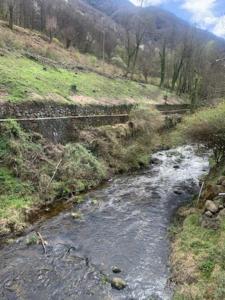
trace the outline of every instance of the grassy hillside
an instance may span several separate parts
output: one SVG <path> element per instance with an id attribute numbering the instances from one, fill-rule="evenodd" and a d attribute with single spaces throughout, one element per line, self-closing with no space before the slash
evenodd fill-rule
<path id="1" fill-rule="evenodd" d="M 117 66 L 106 64 L 103 66 L 102 62 L 93 56 L 81 54 L 75 49 L 66 50 L 56 39 L 49 45 L 47 37 L 39 33 L 23 29 L 16 27 L 14 31 L 10 31 L 4 22 L 0 22 L 0 101 L 11 101 L 15 102 L 27 100 L 50 100 L 84 104 L 89 103 L 104 103 L 117 104 L 119 99 L 122 102 L 142 102 L 159 103 L 164 101 L 163 96 L 167 93 L 172 104 L 181 101 L 178 97 L 169 93 L 169 92 L 151 84 L 144 84 L 133 81 L 126 80 L 121 77 L 122 71 Z"/>
<path id="2" fill-rule="evenodd" d="M 75 72 L 60 68 L 55 68 L 48 66 L 44 66 L 41 64 L 25 57 L 9 54 L 11 55 L 0 56 L 0 81 L 1 99 L 8 100 L 16 102 L 25 100 L 40 99 L 48 98 L 49 99 L 61 101 L 80 101 L 80 96 L 87 96 L 82 100 L 90 102 L 91 98 L 98 99 L 107 98 L 109 101 L 113 99 L 133 100 L 142 100 L 146 99 L 153 100 L 163 100 L 163 91 L 157 87 L 152 85 L 140 84 L 135 82 L 116 78 L 112 79 L 97 74 L 93 72 Z"/>

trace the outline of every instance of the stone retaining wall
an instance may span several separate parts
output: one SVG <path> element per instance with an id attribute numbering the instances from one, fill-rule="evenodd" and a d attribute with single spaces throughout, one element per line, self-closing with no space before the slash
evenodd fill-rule
<path id="1" fill-rule="evenodd" d="M 104 105 L 91 105 L 83 106 L 67 104 L 60 104 L 52 102 L 25 102 L 20 104 L 6 103 L 0 104 L 0 119 L 6 119 L 10 118 L 17 119 L 28 119 L 33 118 L 37 120 L 21 120 L 20 123 L 26 130 L 41 133 L 43 136 L 56 143 L 65 143 L 76 140 L 77 136 L 77 131 L 80 129 L 84 129 L 90 127 L 95 127 L 105 125 L 110 125 L 127 122 L 129 118 L 128 116 L 133 106 L 131 105 L 116 105 L 112 106 Z M 37 118 L 43 118 L 72 117 L 72 116 L 76 118 L 41 120 Z"/>
<path id="2" fill-rule="evenodd" d="M 129 113 L 133 106 L 129 104 L 115 105 L 112 106 L 108 105 L 85 105 L 85 106 L 69 104 L 62 104 L 51 102 L 24 102 L 19 104 L 10 103 L 6 103 L 0 104 L 0 118 L 33 118 L 50 117 L 73 116 L 99 115 L 127 114 Z"/>

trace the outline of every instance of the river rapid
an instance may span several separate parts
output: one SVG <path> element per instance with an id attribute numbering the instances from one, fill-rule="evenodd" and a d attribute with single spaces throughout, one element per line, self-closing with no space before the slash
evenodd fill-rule
<path id="1" fill-rule="evenodd" d="M 3 247 L 0 251 L 0 300 L 24 299 L 29 300 L 67 300 L 71 299 L 88 300 L 143 300 L 158 299 L 167 300 L 172 299 L 172 290 L 168 283 L 170 274 L 169 265 L 169 249 L 168 230 L 173 216 L 178 207 L 190 200 L 199 189 L 199 178 L 208 171 L 208 155 L 197 155 L 192 147 L 186 146 L 171 150 L 159 152 L 153 155 L 153 163 L 146 169 L 133 174 L 118 177 L 103 187 L 86 195 L 84 202 L 38 225 L 38 231 L 47 242 L 45 255 L 41 244 L 27 246 L 26 241 L 31 234 L 19 238 L 15 243 Z M 128 287 L 119 291 L 111 287 L 109 280 L 114 277 L 120 277 L 126 281 Z M 123 271 L 119 274 L 113 274 L 112 269 L 113 265 L 118 267 Z M 71 213 L 79 210 L 80 218 L 71 217 Z"/>

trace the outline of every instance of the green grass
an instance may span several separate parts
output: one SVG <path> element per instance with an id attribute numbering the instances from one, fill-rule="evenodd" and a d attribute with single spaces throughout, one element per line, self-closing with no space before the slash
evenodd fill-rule
<path id="1" fill-rule="evenodd" d="M 7 218 L 12 217 L 13 212 L 17 211 L 28 206 L 29 205 L 35 200 L 34 194 L 31 198 L 32 189 L 31 185 L 27 183 L 22 182 L 19 178 L 17 178 L 6 168 L 1 168 L 0 171 L 0 218 Z"/>
<path id="2" fill-rule="evenodd" d="M 225 299 L 225 280 L 220 276 L 225 274 L 225 223 L 223 220 L 219 229 L 215 230 L 207 229 L 202 227 L 199 221 L 200 217 L 199 212 L 188 216 L 184 221 L 182 230 L 176 234 L 176 246 L 173 255 L 176 257 L 182 257 L 182 260 L 176 262 L 181 266 L 178 268 L 188 270 L 189 266 L 188 258 L 192 257 L 196 268 L 195 275 L 195 282 L 187 284 L 185 281 L 183 285 L 178 287 L 173 300 L 183 299 L 187 300 L 196 299 Z M 192 263 L 191 263 L 189 268 L 193 268 Z"/>
<path id="3" fill-rule="evenodd" d="M 58 69 L 47 67 L 47 70 L 39 63 L 23 57 L 17 57 L 14 55 L 9 55 L 0 57 L 0 90 L 4 91 L 8 94 L 4 97 L 8 100 L 16 102 L 30 99 L 31 92 L 37 94 L 43 97 L 52 94 L 56 94 L 62 97 L 67 101 L 71 101 L 71 97 L 73 94 L 71 87 L 76 85 L 78 91 L 78 95 L 81 95 L 95 98 L 122 99 L 132 98 L 136 100 L 146 99 L 146 98 L 156 100 L 159 96 L 162 99 L 164 92 L 157 87 L 152 85 L 139 84 L 139 83 L 131 81 L 119 79 L 110 79 L 95 73 L 81 72 L 76 73 L 62 69 Z"/>

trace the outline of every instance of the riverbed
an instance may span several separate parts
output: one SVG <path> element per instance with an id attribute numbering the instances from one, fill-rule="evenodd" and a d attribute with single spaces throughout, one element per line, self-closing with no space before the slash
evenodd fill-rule
<path id="1" fill-rule="evenodd" d="M 38 231 L 47 243 L 45 254 L 41 244 L 26 245 L 33 233 L 23 236 L 11 245 L 7 245 L 0 250 L 0 299 L 53 300 L 65 300 L 69 299 L 88 300 L 146 300 L 155 299 L 168 300 L 172 299 L 173 290 L 169 283 L 170 272 L 169 263 L 169 244 L 168 231 L 173 215 L 179 207 L 192 199 L 199 189 L 199 178 L 208 172 L 208 158 L 207 154 L 198 155 L 193 147 L 186 146 L 166 151 L 157 152 L 152 158 L 152 162 L 147 169 L 142 170 L 131 175 L 124 175 L 116 178 L 104 186 L 95 191 L 88 193 L 83 202 L 38 225 Z M 110 282 L 113 277 L 120 277 L 127 283 L 127 287 L 120 291 L 112 288 Z M 122 271 L 118 274 L 113 274 L 112 269 L 114 265 Z"/>

